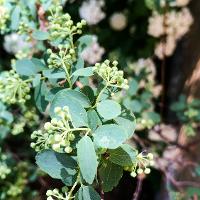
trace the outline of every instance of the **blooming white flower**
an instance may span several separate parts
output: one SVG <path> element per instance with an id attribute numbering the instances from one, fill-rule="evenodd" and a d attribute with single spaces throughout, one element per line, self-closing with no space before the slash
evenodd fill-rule
<path id="1" fill-rule="evenodd" d="M 3 45 L 5 50 L 9 53 L 15 54 L 21 51 L 28 49 L 32 47 L 32 44 L 28 42 L 26 42 L 22 36 L 16 33 L 11 33 L 13 34 L 6 35 L 4 38 L 4 43 Z"/>
<path id="2" fill-rule="evenodd" d="M 97 35 L 96 37 L 94 34 L 92 43 L 89 47 L 85 48 L 81 54 L 81 56 L 84 60 L 90 64 L 94 64 L 100 61 L 105 51 L 103 47 L 100 46 L 97 40 Z"/>
<path id="3" fill-rule="evenodd" d="M 110 18 L 109 23 L 110 21 L 110 26 L 115 30 L 120 31 L 124 29 L 127 25 L 127 20 L 126 16 L 122 13 L 118 12 L 119 13 L 114 13 Z"/>
<path id="4" fill-rule="evenodd" d="M 145 68 L 147 71 L 148 72 L 151 74 L 152 78 L 155 77 L 156 73 L 156 69 L 154 64 L 152 60 L 153 59 L 147 58 L 148 59 L 140 58 L 137 62 L 132 64 L 133 65 L 129 67 L 133 68 L 134 72 L 138 75 L 141 71 L 141 70 Z"/>
<path id="5" fill-rule="evenodd" d="M 156 37 L 161 37 L 159 36 L 164 35 L 166 36 L 166 40 L 167 41 L 158 43 L 155 49 L 155 54 L 161 59 L 163 59 L 165 55 L 166 56 L 171 56 L 173 53 L 176 47 L 177 41 L 183 37 L 189 30 L 190 27 L 193 22 L 193 18 L 188 8 L 182 8 L 181 10 L 177 12 L 175 11 L 171 11 L 164 16 L 162 15 L 157 14 L 157 13 L 152 16 L 149 21 L 149 26 L 148 33 L 153 36 Z M 157 22 L 159 18 L 161 22 L 162 20 L 166 21 L 165 22 L 165 27 L 163 22 L 158 23 L 154 22 L 157 20 Z M 156 26 L 158 26 L 157 28 L 156 30 Z M 165 17 L 165 20 L 163 18 Z M 160 27 L 162 26 L 163 28 Z"/>
<path id="6" fill-rule="evenodd" d="M 103 1 L 92 0 L 88 0 L 88 1 L 83 2 L 80 8 L 79 9 L 79 13 L 81 18 L 86 20 L 86 22 L 90 25 L 94 25 L 101 21 L 101 20 L 105 18 L 105 14 L 102 10 L 104 3 Z"/>
<path id="7" fill-rule="evenodd" d="M 164 28 L 163 23 L 164 25 L 164 19 L 163 15 L 161 15 L 156 12 L 154 12 L 152 16 L 149 19 L 148 34 L 154 37 L 159 37 L 164 34 Z"/>

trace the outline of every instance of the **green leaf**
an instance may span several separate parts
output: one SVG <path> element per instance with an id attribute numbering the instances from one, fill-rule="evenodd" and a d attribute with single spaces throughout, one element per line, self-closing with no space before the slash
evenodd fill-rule
<path id="1" fill-rule="evenodd" d="M 91 111 L 90 109 L 87 113 L 88 120 L 89 128 L 94 131 L 98 126 L 102 125 L 102 123 L 96 111 L 92 109 Z"/>
<path id="2" fill-rule="evenodd" d="M 156 1 L 154 0 L 145 0 L 146 7 L 151 10 L 156 10 L 157 6 L 156 5 Z"/>
<path id="3" fill-rule="evenodd" d="M 140 113 L 142 109 L 142 104 L 137 100 L 132 100 L 130 103 L 130 109 L 134 112 Z"/>
<path id="4" fill-rule="evenodd" d="M 34 75 L 43 70 L 46 68 L 44 64 L 40 59 L 32 58 L 31 60 L 26 58 L 25 59 L 17 60 L 16 63 L 16 69 L 17 73 L 21 75 L 30 76 Z"/>
<path id="5" fill-rule="evenodd" d="M 37 71 L 37 72 L 41 72 L 43 70 L 48 69 L 44 63 L 44 61 L 40 59 L 34 58 L 31 59 L 31 60 L 35 66 L 35 67 Z"/>
<path id="6" fill-rule="evenodd" d="M 79 69 L 84 68 L 84 61 L 80 56 L 78 59 L 73 65 L 72 69 L 74 69 L 74 71 L 73 72 Z"/>
<path id="7" fill-rule="evenodd" d="M 10 131 L 10 130 L 9 126 L 6 126 L 0 125 L 0 134 L 1 132 L 0 137 L 0 141 L 4 139 L 4 137 L 5 139 L 7 135 Z"/>
<path id="8" fill-rule="evenodd" d="M 102 165 L 99 170 L 99 174 L 103 191 L 105 192 L 109 192 L 110 191 L 115 187 L 118 185 L 119 181 L 122 177 L 123 173 L 123 168 L 120 166 L 108 161 L 105 161 Z"/>
<path id="9" fill-rule="evenodd" d="M 50 108 L 50 113 L 51 117 L 57 117 L 55 113 L 54 112 L 55 107 L 61 107 L 68 106 L 70 114 L 71 114 L 72 118 L 72 122 L 75 127 L 88 126 L 87 118 L 87 114 L 83 106 L 83 105 L 87 106 L 88 104 L 88 103 L 87 99 L 82 96 L 80 92 L 69 90 L 71 89 L 65 89 L 60 91 L 55 95 Z M 80 99 L 75 98 L 78 96 Z"/>
<path id="10" fill-rule="evenodd" d="M 125 130 L 118 125 L 114 124 L 110 124 L 101 126 L 99 128 L 98 127 L 94 134 L 94 140 L 97 145 L 103 148 L 115 149 L 116 148 L 122 145 L 122 143 L 126 141 L 127 137 Z"/>
<path id="11" fill-rule="evenodd" d="M 37 30 L 32 33 L 32 37 L 37 40 L 47 40 L 49 37 L 49 33 L 47 32 L 42 31 L 38 30 Z"/>
<path id="12" fill-rule="evenodd" d="M 13 11 L 11 15 L 11 29 L 13 30 L 17 30 L 18 26 L 19 26 L 20 18 L 20 7 L 18 6 L 16 6 Z"/>
<path id="13" fill-rule="evenodd" d="M 31 15 L 35 18 L 36 16 L 36 8 L 37 10 L 35 0 L 28 0 L 30 1 L 25 1 L 26 4 L 30 11 Z"/>
<path id="14" fill-rule="evenodd" d="M 35 87 L 39 85 L 40 83 L 41 75 L 40 74 L 36 74 L 32 82 L 33 83 L 33 87 Z"/>
<path id="15" fill-rule="evenodd" d="M 82 69 L 80 68 L 84 68 L 84 61 L 80 56 L 77 61 L 74 63 L 73 62 L 72 69 L 72 74 L 77 70 Z M 77 76 L 72 76 L 72 81 L 73 85 L 78 78 Z"/>
<path id="16" fill-rule="evenodd" d="M 54 99 L 55 95 L 60 91 L 64 89 L 61 87 L 56 87 L 54 88 L 53 88 L 50 90 L 49 91 L 45 96 L 45 100 L 49 101 L 50 102 Z"/>
<path id="17" fill-rule="evenodd" d="M 67 170 L 63 168 L 61 170 L 61 174 L 60 172 L 61 179 L 64 184 L 68 186 L 71 186 L 76 182 L 77 178 L 77 174 L 78 176 L 76 169 L 72 169 L 68 168 Z"/>
<path id="18" fill-rule="evenodd" d="M 93 36 L 91 35 L 85 35 L 81 37 L 77 40 L 78 44 L 78 54 L 80 54 L 86 47 L 90 46 L 93 40 Z"/>
<path id="19" fill-rule="evenodd" d="M 101 200 L 101 198 L 97 192 L 95 191 L 93 187 L 89 186 L 81 186 L 77 193 L 76 192 L 75 200 Z"/>
<path id="20" fill-rule="evenodd" d="M 136 128 L 136 121 L 135 117 L 126 111 L 125 110 L 125 114 L 123 114 L 113 120 L 118 124 L 118 125 L 124 129 L 127 135 L 127 139 L 131 137 L 133 136 L 131 135 L 133 135 Z"/>
<path id="21" fill-rule="evenodd" d="M 66 74 L 65 74 L 64 70 L 56 69 L 47 69 L 49 70 L 44 70 L 43 73 L 44 76 L 50 79 L 62 79 L 60 78 L 65 79 L 66 78 Z"/>
<path id="22" fill-rule="evenodd" d="M 147 119 L 151 119 L 154 123 L 159 123 L 161 119 L 160 120 L 160 115 L 158 113 L 152 112 L 145 112 L 143 116 L 143 117 Z"/>
<path id="23" fill-rule="evenodd" d="M 3 111 L 0 111 L 0 118 L 6 120 L 8 124 L 9 123 L 12 123 L 14 119 L 13 120 L 13 116 L 12 113 L 9 112 L 5 110 L 1 110 Z"/>
<path id="24" fill-rule="evenodd" d="M 40 112 L 44 112 L 45 111 L 48 104 L 48 101 L 45 100 L 45 95 L 48 91 L 48 89 L 44 81 L 40 81 L 40 84 L 35 88 L 34 95 L 34 99 L 37 107 Z"/>
<path id="25" fill-rule="evenodd" d="M 92 141 L 89 136 L 85 136 L 78 142 L 77 147 L 77 154 L 78 162 L 80 167 L 81 173 L 84 179 L 87 183 L 92 184 L 94 180 L 95 176 L 97 172 L 97 165 L 98 167 L 97 157 L 95 151 L 94 145 Z"/>
<path id="26" fill-rule="evenodd" d="M 75 76 L 79 77 L 78 76 L 88 77 L 93 75 L 93 67 L 88 67 L 86 68 L 82 68 L 77 70 L 71 75 Z"/>
<path id="27" fill-rule="evenodd" d="M 84 86 L 82 89 L 81 87 L 81 92 L 87 96 L 89 99 L 91 103 L 92 101 L 92 104 L 95 100 L 94 92 L 92 88 L 89 86 L 88 85 Z"/>
<path id="28" fill-rule="evenodd" d="M 131 147 L 131 146 L 127 144 L 123 144 L 123 145 L 117 148 L 117 149 L 110 150 L 107 152 L 111 155 L 109 155 L 109 160 L 114 163 L 116 164 L 124 167 L 125 166 L 131 166 L 135 161 L 137 155 L 137 151 Z"/>
<path id="29" fill-rule="evenodd" d="M 133 78 L 129 84 L 128 94 L 131 95 L 135 95 L 136 94 L 139 87 L 138 82 L 134 79 Z"/>
<path id="30" fill-rule="evenodd" d="M 44 150 L 36 155 L 36 162 L 40 169 L 45 172 L 53 178 L 58 179 L 63 179 L 63 173 L 65 170 L 68 174 L 73 175 L 75 174 L 76 170 L 77 164 L 74 158 L 71 157 L 66 154 L 57 153 L 52 150 Z"/>
<path id="31" fill-rule="evenodd" d="M 17 60 L 16 63 L 16 70 L 19 75 L 22 75 L 29 76 L 37 74 L 38 70 L 35 66 L 33 62 L 29 59 L 24 58 L 26 59 Z"/>
<path id="32" fill-rule="evenodd" d="M 120 104 L 119 104 L 116 102 L 112 100 L 104 100 L 97 104 L 97 110 L 100 115 L 105 119 L 109 120 L 115 118 L 121 114 L 121 108 Z"/>

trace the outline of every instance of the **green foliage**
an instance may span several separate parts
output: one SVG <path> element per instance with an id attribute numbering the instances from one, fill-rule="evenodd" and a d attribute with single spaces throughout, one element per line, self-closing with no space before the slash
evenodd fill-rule
<path id="1" fill-rule="evenodd" d="M 123 174 L 123 168 L 120 166 L 108 161 L 104 161 L 102 165 L 99 170 L 99 174 L 101 182 L 102 188 L 105 192 L 111 191 L 114 187 L 116 187 Z"/>
<path id="2" fill-rule="evenodd" d="M 191 101 L 187 101 L 186 96 L 182 95 L 183 96 L 180 96 L 178 101 L 173 103 L 171 106 L 171 110 L 175 112 L 177 116 L 179 121 L 184 125 L 184 130 L 187 136 L 195 136 L 198 123 L 200 122 L 200 114 L 199 110 L 200 106 L 200 102 L 198 99 L 194 99 Z"/>
<path id="3" fill-rule="evenodd" d="M 149 88 L 142 91 L 142 95 L 138 96 L 140 92 L 139 83 L 143 76 L 138 80 L 133 79 L 129 81 L 125 78 L 124 71 L 118 69 L 118 62 L 106 60 L 93 66 L 86 67 L 81 55 L 84 49 L 90 46 L 92 42 L 92 35 L 81 36 L 83 28 L 87 23 L 83 20 L 75 24 L 72 20 L 70 15 L 63 13 L 62 7 L 57 0 L 47 1 L 40 0 L 24 1 L 9 2 L 9 9 L 5 5 L 4 15 L 0 20 L 0 30 L 6 32 L 13 30 L 22 35 L 25 41 L 30 42 L 33 46 L 28 51 L 15 54 L 15 59 L 12 63 L 12 70 L 2 73 L 0 77 L 0 99 L 7 105 L 13 104 L 7 109 L 3 105 L 0 114 L 2 132 L 5 138 L 9 130 L 14 136 L 22 132 L 31 131 L 31 147 L 37 152 L 36 163 L 41 170 L 53 178 L 61 180 L 65 187 L 61 189 L 47 190 L 47 200 L 61 199 L 94 200 L 101 199 L 95 189 L 101 189 L 105 192 L 111 191 L 118 183 L 123 175 L 123 170 L 128 170 L 133 177 L 144 172 L 149 175 L 153 157 L 152 154 L 143 155 L 132 146 L 124 143 L 133 135 L 136 128 L 136 121 L 133 112 L 141 118 L 145 117 L 144 111 L 148 110 L 146 118 L 150 120 L 143 126 L 149 128 L 159 121 L 159 117 L 148 108 L 152 105 L 145 100 L 153 98 Z M 18 188 L 14 187 L 8 190 L 8 195 L 15 197 L 19 194 L 23 194 L 24 181 L 28 177 L 24 175 L 16 184 Z M 6 179 L 12 172 L 5 161 L 2 166 L 1 178 Z M 15 106 L 21 111 L 15 117 Z M 122 97 L 121 93 L 127 93 L 129 97 Z M 146 82 L 152 87 L 151 80 Z M 38 130 L 34 130 L 39 123 Z M 10 199 L 5 196 L 1 199 Z M 35 106 L 40 113 L 38 115 Z M 54 6 L 49 6 L 54 3 Z"/>

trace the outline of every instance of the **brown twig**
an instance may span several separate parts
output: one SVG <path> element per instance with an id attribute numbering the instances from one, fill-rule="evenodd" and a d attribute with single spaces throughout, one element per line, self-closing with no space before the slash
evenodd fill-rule
<path id="1" fill-rule="evenodd" d="M 137 180 L 137 186 L 132 198 L 132 200 L 138 200 L 142 189 L 143 177 L 139 176 Z"/>
<path id="2" fill-rule="evenodd" d="M 102 200 L 106 199 L 105 198 L 104 191 L 102 189 L 100 193 L 101 199 Z"/>

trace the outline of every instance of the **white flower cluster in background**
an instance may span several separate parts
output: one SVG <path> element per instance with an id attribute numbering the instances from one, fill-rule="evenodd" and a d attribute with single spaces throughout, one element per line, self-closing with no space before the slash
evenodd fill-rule
<path id="1" fill-rule="evenodd" d="M 120 31 L 126 28 L 127 24 L 127 20 L 126 16 L 122 13 L 120 12 L 116 12 L 118 13 L 115 13 L 111 16 L 109 21 L 110 25 L 112 28 L 113 29 L 117 31 Z"/>
<path id="2" fill-rule="evenodd" d="M 177 41 L 183 37 L 189 30 L 193 22 L 193 18 L 188 8 L 183 8 L 179 11 L 175 11 L 175 10 L 169 12 L 164 15 L 159 14 L 155 12 L 153 14 L 149 19 L 148 34 L 154 37 L 158 38 L 162 36 L 166 36 L 166 40 L 167 41 L 158 43 L 155 50 L 155 54 L 161 59 L 162 59 L 166 56 L 168 56 L 172 55 L 176 47 Z"/>
<path id="3" fill-rule="evenodd" d="M 154 63 L 151 58 L 143 59 L 145 58 L 140 58 L 137 62 L 133 63 L 132 63 L 129 65 L 131 69 L 135 72 L 136 75 L 139 75 L 142 70 L 145 70 L 148 74 L 145 76 L 146 80 L 142 79 L 139 83 L 139 87 L 141 88 L 145 88 L 148 84 L 151 89 L 152 94 L 153 92 L 154 97 L 158 97 L 161 94 L 162 90 L 162 85 L 155 84 L 157 83 L 155 82 L 156 76 L 156 68 Z"/>
<path id="4" fill-rule="evenodd" d="M 97 36 L 94 35 L 93 38 L 93 40 L 90 46 L 84 49 L 82 53 L 81 52 L 81 57 L 87 62 L 90 64 L 94 64 L 100 61 L 105 51 L 103 47 L 100 46 L 97 40 Z"/>
<path id="5" fill-rule="evenodd" d="M 31 48 L 32 46 L 33 45 L 29 42 L 25 41 L 25 39 L 20 35 L 16 33 L 11 33 L 13 34 L 6 35 L 4 38 L 4 45 L 3 43 L 4 48 L 8 53 L 15 54 L 20 53 L 18 52 L 23 52 L 23 51 Z"/>
<path id="6" fill-rule="evenodd" d="M 148 58 L 147 59 L 143 58 L 140 58 L 137 62 L 133 63 L 132 63 L 130 67 L 132 68 L 136 75 L 140 75 L 139 74 L 143 69 L 147 69 L 146 70 L 149 74 L 149 78 L 147 79 L 154 80 L 156 74 L 156 70 L 154 62 L 153 63 L 152 59 Z"/>
<path id="7" fill-rule="evenodd" d="M 90 25 L 94 25 L 98 23 L 103 19 L 105 18 L 105 14 L 102 10 L 102 8 L 104 5 L 104 1 L 100 0 L 90 0 L 83 2 L 80 8 L 79 9 L 79 13 L 81 18 L 85 20 L 86 20 L 87 24 Z"/>

